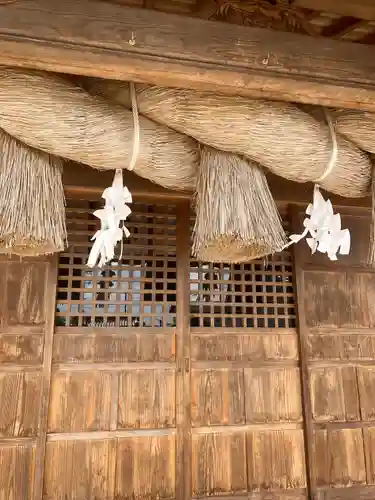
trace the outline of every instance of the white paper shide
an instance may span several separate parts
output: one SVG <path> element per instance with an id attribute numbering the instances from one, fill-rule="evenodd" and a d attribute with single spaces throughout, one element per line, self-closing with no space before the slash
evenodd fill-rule
<path id="1" fill-rule="evenodd" d="M 337 260 L 337 254 L 348 255 L 350 251 L 351 241 L 350 233 L 348 229 L 341 229 L 341 219 L 340 214 L 334 214 L 332 204 L 330 200 L 325 200 L 319 190 L 318 184 L 314 188 L 313 203 L 306 208 L 306 214 L 310 217 L 306 217 L 303 223 L 304 231 L 300 235 L 294 234 L 290 236 L 291 243 L 296 243 L 308 235 L 310 236 L 306 240 L 313 254 L 317 251 L 322 253 L 326 253 L 330 260 Z"/>
<path id="2" fill-rule="evenodd" d="M 121 169 L 116 170 L 112 186 L 104 190 L 102 197 L 105 201 L 105 205 L 103 209 L 96 210 L 93 215 L 99 218 L 101 222 L 101 228 L 95 234 L 92 239 L 94 243 L 90 252 L 87 264 L 90 267 L 102 267 L 113 259 L 116 245 L 121 242 L 124 236 L 129 237 L 130 233 L 123 223 L 130 214 L 131 210 L 126 203 L 132 203 L 132 197 L 127 187 L 123 186 L 123 174 Z"/>

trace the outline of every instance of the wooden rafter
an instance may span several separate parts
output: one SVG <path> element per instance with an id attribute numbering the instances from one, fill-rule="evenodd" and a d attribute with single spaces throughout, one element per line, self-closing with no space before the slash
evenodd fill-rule
<path id="1" fill-rule="evenodd" d="M 313 10 L 319 12 L 328 12 L 340 15 L 341 16 L 348 16 L 369 21 L 375 20 L 375 2 L 371 0 L 301 0 L 294 0 L 293 5 Z"/>
<path id="2" fill-rule="evenodd" d="M 365 24 L 366 22 L 353 17 L 348 16 L 344 16 L 323 29 L 321 34 L 326 37 L 333 38 L 338 38 L 342 37 L 348 33 Z"/>
<path id="3" fill-rule="evenodd" d="M 173 86 L 326 105 L 338 107 L 359 108 L 375 111 L 375 64 L 372 47 L 288 33 L 281 33 L 264 29 L 232 25 L 99 2 L 80 0 L 67 0 L 63 2 L 51 2 L 47 0 L 20 0 L 15 2 L 0 5 L 0 64 L 10 65 L 107 78 L 131 80 Z"/>
<path id="4" fill-rule="evenodd" d="M 365 36 L 359 40 L 361 42 L 359 43 L 371 45 L 375 44 L 375 31 L 373 31 Z"/>

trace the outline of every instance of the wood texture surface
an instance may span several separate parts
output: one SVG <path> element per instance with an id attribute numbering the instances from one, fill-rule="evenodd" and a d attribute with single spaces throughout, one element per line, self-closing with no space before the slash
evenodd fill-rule
<path id="1" fill-rule="evenodd" d="M 349 256 L 340 258 L 338 262 L 330 262 L 325 255 L 311 255 L 305 242 L 295 246 L 298 303 L 300 303 L 299 314 L 300 341 L 304 349 L 302 356 L 307 368 L 305 374 L 307 385 L 305 399 L 308 409 L 305 415 L 310 421 L 307 429 L 307 451 L 311 453 L 309 469 L 313 499 L 318 500 L 359 498 L 368 499 L 374 496 L 374 469 L 372 439 L 375 424 L 373 398 L 375 387 L 375 343 L 375 311 L 373 298 L 375 291 L 375 273 L 365 265 L 366 260 L 370 219 L 365 215 L 343 215 L 343 226 L 350 229 L 352 236 L 352 250 Z M 295 230 L 300 227 L 303 215 L 295 218 Z"/>
<path id="2" fill-rule="evenodd" d="M 50 378 L 49 374 L 52 349 L 52 336 L 54 328 L 54 304 L 56 289 L 56 259 L 9 259 L 2 256 L 0 260 L 1 288 L 0 310 L 1 314 L 0 333 L 0 494 L 1 500 L 30 500 L 42 498 L 45 440 L 47 430 L 45 417 L 48 407 Z"/>
<path id="3" fill-rule="evenodd" d="M 68 198 L 85 199 L 98 199 L 106 187 L 112 183 L 113 175 L 111 171 L 99 171 L 90 167 L 85 167 L 78 164 L 69 163 L 64 166 L 63 177 L 64 187 Z M 188 192 L 168 190 L 124 169 L 124 182 L 135 198 L 140 200 L 157 201 L 178 203 L 193 199 L 193 193 Z M 267 174 L 267 179 L 274 199 L 284 208 L 290 204 L 307 204 L 311 201 L 313 193 L 313 185 L 308 183 L 302 184 L 296 183 L 271 174 Z M 335 196 L 330 193 L 329 197 L 335 206 L 351 207 L 355 210 L 366 208 L 371 209 L 371 198 L 352 199 Z"/>
<path id="4" fill-rule="evenodd" d="M 69 249 L 60 256 L 56 281 L 56 266 L 49 260 L 32 259 L 22 261 L 0 257 L 0 283 L 5 293 L 0 296 L 0 500 L 136 500 L 167 499 L 326 500 L 373 499 L 375 490 L 375 360 L 374 271 L 364 267 L 369 218 L 365 211 L 343 212 L 343 222 L 355 233 L 352 255 L 334 264 L 311 256 L 304 241 L 295 246 L 295 260 L 288 251 L 261 261 L 237 265 L 199 263 L 189 255 L 191 231 L 189 203 L 137 202 L 132 205 L 131 238 L 125 243 L 123 260 L 103 270 L 89 270 L 85 264 L 96 222 L 91 215 L 96 203 L 74 199 L 68 205 Z M 300 229 L 302 211 L 297 207 L 293 230 Z"/>
<path id="5" fill-rule="evenodd" d="M 217 266 L 197 262 L 190 257 L 189 200 L 171 204 L 137 202 L 128 225 L 132 235 L 126 244 L 122 264 L 113 263 L 110 271 L 89 271 L 84 264 L 90 246 L 89 237 L 95 227 L 87 201 L 71 200 L 67 209 L 71 248 L 60 256 L 57 292 L 57 325 L 54 334 L 44 487 L 44 498 L 108 500 L 165 498 L 172 499 L 204 498 L 217 495 L 258 500 L 301 500 L 307 498 L 301 400 L 293 290 L 290 253 L 286 252 L 266 263 L 262 261 L 240 266 Z"/>
<path id="6" fill-rule="evenodd" d="M 11 65 L 108 78 L 140 81 L 162 85 L 187 87 L 204 90 L 256 96 L 339 107 L 375 109 L 374 89 L 375 67 L 372 47 L 349 43 L 228 24 L 224 31 L 222 23 L 127 7 L 120 5 L 87 0 L 56 2 L 45 0 L 19 0 L 0 4 L 0 64 Z"/>
<path id="7" fill-rule="evenodd" d="M 346 0 L 342 2 L 338 2 L 334 0 L 294 0 L 292 4 L 310 10 L 327 12 L 340 15 L 341 16 L 349 16 L 360 19 L 371 21 L 375 21 L 375 7 L 372 0 Z"/>

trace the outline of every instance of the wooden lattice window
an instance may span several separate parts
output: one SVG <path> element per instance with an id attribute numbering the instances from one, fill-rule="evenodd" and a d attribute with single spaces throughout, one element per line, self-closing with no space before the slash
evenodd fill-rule
<path id="1" fill-rule="evenodd" d="M 263 259 L 237 265 L 202 263 L 192 259 L 190 263 L 190 326 L 199 328 L 206 327 L 247 328 L 294 328 L 296 323 L 295 296 L 293 285 L 292 258 L 290 251 L 286 250 Z"/>
<path id="2" fill-rule="evenodd" d="M 75 201 L 68 206 L 67 215 L 70 247 L 60 256 L 56 318 L 56 325 L 71 327 L 176 327 L 177 304 L 176 299 L 177 271 L 176 248 L 176 207 L 172 205 L 136 203 L 132 205 L 133 212 L 127 223 L 131 236 L 123 242 L 122 259 L 114 261 L 103 269 L 88 269 L 86 263 L 92 243 L 90 239 L 98 227 L 98 221 L 92 214 L 99 204 Z M 292 256 L 287 250 L 262 260 L 236 265 L 202 263 L 192 259 L 190 263 L 189 286 L 189 313 L 191 327 L 260 328 L 294 328 L 296 315 L 292 270 Z M 122 250 L 118 247 L 116 255 L 120 256 Z"/>
<path id="3" fill-rule="evenodd" d="M 136 203 L 132 204 L 132 214 L 126 224 L 131 234 L 130 239 L 124 239 L 121 260 L 115 260 L 103 269 L 90 269 L 85 265 L 92 243 L 90 239 L 98 228 L 98 220 L 92 214 L 95 209 L 99 208 L 98 204 L 74 201 L 68 205 L 67 214 L 69 249 L 60 255 L 57 299 L 56 322 L 57 326 L 84 327 L 172 327 L 176 325 L 176 227 L 175 206 L 171 205 L 144 204 Z M 115 254 L 120 256 L 121 248 Z"/>

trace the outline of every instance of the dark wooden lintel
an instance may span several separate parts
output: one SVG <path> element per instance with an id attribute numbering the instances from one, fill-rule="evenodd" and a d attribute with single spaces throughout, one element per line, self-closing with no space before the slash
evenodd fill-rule
<path id="1" fill-rule="evenodd" d="M 239 26 L 128 7 L 109 3 L 85 0 L 68 0 L 61 2 L 46 0 L 20 0 L 0 4 L 0 64 L 36 68 L 51 71 L 108 78 L 138 81 L 161 85 L 180 87 L 341 107 L 365 109 L 375 111 L 375 61 L 371 47 L 332 40 L 250 27 Z"/>

